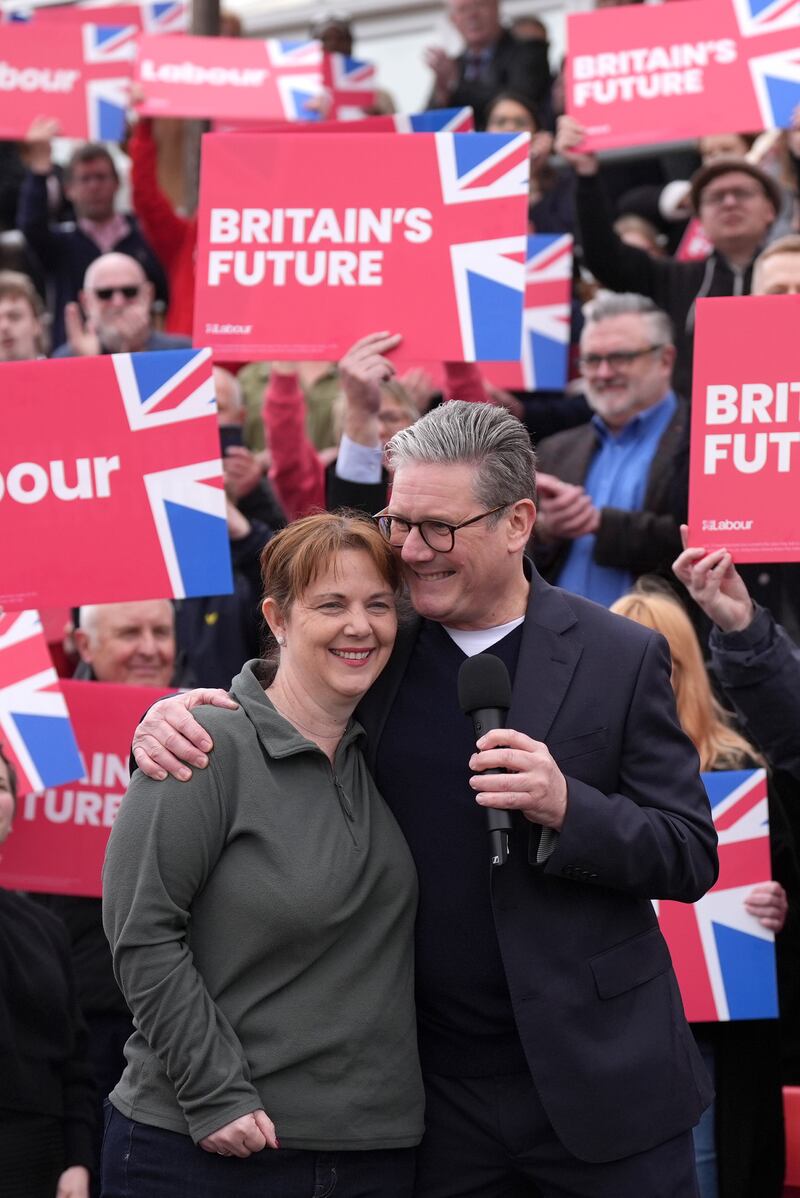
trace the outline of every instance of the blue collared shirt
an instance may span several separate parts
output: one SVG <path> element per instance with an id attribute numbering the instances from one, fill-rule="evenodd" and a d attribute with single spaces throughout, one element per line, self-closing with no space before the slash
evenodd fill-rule
<path id="1" fill-rule="evenodd" d="M 598 448 L 590 464 L 584 485 L 596 508 L 610 507 L 635 511 L 643 507 L 649 471 L 660 441 L 677 409 L 677 399 L 671 390 L 663 400 L 635 417 L 619 433 L 614 433 L 596 413 L 591 419 L 597 434 Z M 557 581 L 559 586 L 607 606 L 629 590 L 635 577 L 628 569 L 599 565 L 594 559 L 595 536 L 591 534 L 574 540 Z"/>

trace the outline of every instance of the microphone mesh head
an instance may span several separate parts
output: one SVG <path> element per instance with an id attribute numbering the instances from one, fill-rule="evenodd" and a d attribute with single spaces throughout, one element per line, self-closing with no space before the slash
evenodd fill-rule
<path id="1" fill-rule="evenodd" d="M 469 658 L 461 666 L 458 677 L 458 695 L 460 707 L 465 714 L 484 708 L 499 708 L 508 710 L 511 704 L 511 686 L 508 671 L 501 659 L 490 653 L 482 653 Z"/>

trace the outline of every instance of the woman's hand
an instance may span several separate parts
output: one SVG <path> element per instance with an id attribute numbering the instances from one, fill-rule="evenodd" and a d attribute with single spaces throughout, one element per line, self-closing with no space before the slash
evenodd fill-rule
<path id="1" fill-rule="evenodd" d="M 745 907 L 749 914 L 753 916 L 766 928 L 776 934 L 783 929 L 786 919 L 788 908 L 788 901 L 786 892 L 780 883 L 775 881 L 769 881 L 753 888 L 748 894 L 744 901 Z"/>
<path id="2" fill-rule="evenodd" d="M 225 1125 L 201 1140 L 198 1145 L 207 1152 L 225 1156 L 248 1157 L 268 1146 L 274 1149 L 280 1148 L 274 1125 L 262 1108 L 241 1117 Z"/>
<path id="3" fill-rule="evenodd" d="M 89 1198 L 89 1191 L 90 1175 L 87 1167 L 75 1165 L 68 1168 L 60 1175 L 57 1187 L 56 1198 Z"/>

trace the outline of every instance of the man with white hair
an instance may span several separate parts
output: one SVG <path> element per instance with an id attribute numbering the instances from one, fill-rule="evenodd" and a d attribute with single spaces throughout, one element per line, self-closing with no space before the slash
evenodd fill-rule
<path id="1" fill-rule="evenodd" d="M 501 90 L 519 93 L 535 107 L 546 101 L 551 81 L 546 41 L 518 40 L 501 24 L 498 0 L 447 0 L 446 7 L 450 22 L 463 40 L 464 51 L 453 59 L 440 47 L 430 47 L 424 59 L 434 74 L 434 85 L 428 103 L 429 108 L 473 106 L 477 128 L 484 128 L 486 107 Z"/>
<path id="2" fill-rule="evenodd" d="M 174 611 L 171 601 L 165 599 L 85 606 L 80 609 L 78 626 L 73 636 L 81 661 L 76 677 L 127 685 L 168 687 L 172 680 L 176 656 Z"/>
<path id="3" fill-rule="evenodd" d="M 57 358 L 103 354 L 189 348 L 192 340 L 185 336 L 159 332 L 153 327 L 152 312 L 154 289 L 138 260 L 126 254 L 111 252 L 95 259 L 87 269 L 78 301 L 67 303 L 64 313 L 67 341 L 56 350 L 52 357 Z"/>

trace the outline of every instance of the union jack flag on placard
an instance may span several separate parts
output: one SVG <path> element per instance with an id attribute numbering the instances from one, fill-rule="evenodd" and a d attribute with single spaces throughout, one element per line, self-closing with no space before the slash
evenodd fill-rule
<path id="1" fill-rule="evenodd" d="M 220 459 L 216 458 L 144 474 L 144 483 L 174 596 L 223 594 L 231 589 L 231 582 L 224 494 Z M 210 350 L 113 355 L 114 368 L 131 432 L 148 431 L 215 414 L 216 408 L 213 379 L 209 374 Z"/>
<path id="2" fill-rule="evenodd" d="M 165 0 L 165 2 L 141 3 L 143 31 L 149 34 L 168 34 L 185 33 L 189 31 L 190 21 L 190 7 L 186 0 Z"/>
<path id="3" fill-rule="evenodd" d="M 87 24 L 81 26 L 84 60 L 87 67 L 99 68 L 97 72 L 87 71 L 86 85 L 87 125 L 88 137 L 93 140 L 121 140 L 124 135 L 127 109 L 130 101 L 130 74 L 106 75 L 102 68 L 121 63 L 132 63 L 136 54 L 136 39 L 141 31 L 133 24 L 116 26 Z"/>
<path id="4" fill-rule="evenodd" d="M 571 324 L 571 293 L 573 238 L 565 234 L 533 234 L 528 237 L 525 270 L 525 296 L 522 327 L 522 353 L 520 362 L 492 363 L 486 367 L 486 378 L 496 386 L 512 390 L 563 390 L 566 385 Z"/>
<path id="5" fill-rule="evenodd" d="M 376 71 L 373 63 L 357 60 L 341 54 L 322 54 L 322 83 L 328 98 L 329 106 L 326 116 L 335 119 L 357 118 L 363 115 L 364 111 L 374 105 L 376 100 Z"/>
<path id="6" fill-rule="evenodd" d="M 136 54 L 136 39 L 140 31 L 135 24 L 110 25 L 89 23 L 81 26 L 85 63 L 93 65 L 132 61 Z"/>
<path id="7" fill-rule="evenodd" d="M 398 114 L 394 116 L 395 128 L 399 132 L 441 133 L 439 132 L 465 133 L 474 131 L 474 113 L 472 107 L 467 106 L 459 108 L 433 109 L 422 113 L 408 114 Z"/>
<path id="8" fill-rule="evenodd" d="M 800 102 L 800 48 L 752 58 L 749 64 L 755 95 L 765 128 L 789 128 L 792 124 L 794 111 Z"/>
<path id="9" fill-rule="evenodd" d="M 800 0 L 732 0 L 739 28 L 743 36 L 758 36 L 797 26 L 800 26 Z"/>
<path id="10" fill-rule="evenodd" d="M 667 901 L 655 903 L 661 929 L 670 949 L 687 1017 L 691 1021 L 722 1021 L 778 1017 L 778 1006 L 773 935 L 745 910 L 744 900 L 752 888 L 771 879 L 766 771 L 762 769 L 750 771 L 724 771 L 702 775 L 709 798 L 719 841 L 720 876 L 713 888 L 698 902 L 690 905 Z"/>
<path id="11" fill-rule="evenodd" d="M 17 772 L 20 795 L 80 778 L 84 770 L 57 675 L 44 638 L 41 622 L 36 611 L 28 610 L 13 614 L 0 614 L 0 744 Z"/>
<path id="12" fill-rule="evenodd" d="M 451 259 L 462 340 L 463 360 L 502 360 L 519 356 L 520 345 L 519 312 L 524 283 L 525 236 L 519 236 L 457 244 L 451 246 Z M 456 205 L 527 194 L 529 183 L 529 135 L 492 135 L 487 143 L 486 136 L 435 134 L 443 197 L 445 205 Z"/>
<path id="13" fill-rule="evenodd" d="M 264 43 L 267 59 L 277 86 L 286 119 L 296 121 L 319 120 L 322 112 L 307 108 L 309 101 L 318 101 L 323 94 L 322 81 L 322 53 L 320 41 L 314 39 L 266 39 Z"/>

